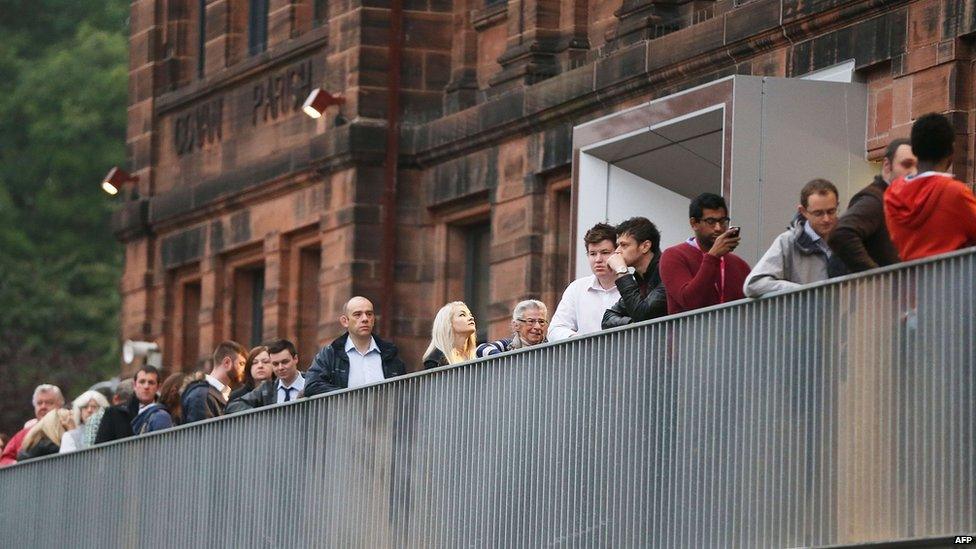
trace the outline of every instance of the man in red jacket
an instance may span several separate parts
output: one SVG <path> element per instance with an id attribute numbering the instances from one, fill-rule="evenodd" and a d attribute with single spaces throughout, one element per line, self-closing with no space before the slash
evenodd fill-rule
<path id="1" fill-rule="evenodd" d="M 61 390 L 56 386 L 48 384 L 43 384 L 36 387 L 33 395 L 32 402 L 36 418 L 28 422 L 22 430 L 17 432 L 8 442 L 0 456 L 0 468 L 16 464 L 16 457 L 21 447 L 24 438 L 33 425 L 51 411 L 61 408 L 64 404 L 64 400 Z"/>
<path id="2" fill-rule="evenodd" d="M 689 207 L 690 224 L 695 236 L 683 243 L 669 248 L 663 252 L 659 265 L 660 273 L 667 295 L 668 313 L 672 314 L 744 298 L 743 289 L 744 282 L 750 272 L 750 267 L 745 261 L 731 253 L 741 241 L 738 231 L 729 227 L 728 209 L 723 197 L 710 193 L 704 193 L 694 199 Z"/>
<path id="3" fill-rule="evenodd" d="M 945 116 L 933 113 L 918 118 L 911 129 L 911 146 L 918 159 L 918 174 L 897 179 L 886 190 L 884 198 L 885 219 L 891 238 L 903 261 L 917 259 L 976 245 L 976 198 L 968 187 L 946 171 L 952 163 L 954 135 L 953 127 Z"/>

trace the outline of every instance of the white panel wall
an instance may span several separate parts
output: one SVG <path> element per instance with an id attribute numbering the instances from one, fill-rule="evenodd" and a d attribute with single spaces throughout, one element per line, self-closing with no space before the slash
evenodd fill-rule
<path id="1" fill-rule="evenodd" d="M 577 225 L 576 244 L 577 256 L 575 260 L 576 272 L 572 275 L 572 279 L 587 275 L 590 271 L 586 257 L 586 250 L 581 244 L 583 236 L 588 229 L 597 223 L 607 221 L 607 197 L 608 163 L 581 151 L 579 155 L 579 169 L 577 207 Z"/>
<path id="2" fill-rule="evenodd" d="M 636 216 L 646 217 L 655 223 L 662 235 L 661 244 L 662 250 L 670 246 L 684 241 L 691 235 L 688 217 L 689 198 L 612 165 L 610 171 L 610 200 L 608 204 L 608 216 L 611 223 L 615 224 L 628 218 Z M 718 186 L 710 192 L 719 192 Z"/>

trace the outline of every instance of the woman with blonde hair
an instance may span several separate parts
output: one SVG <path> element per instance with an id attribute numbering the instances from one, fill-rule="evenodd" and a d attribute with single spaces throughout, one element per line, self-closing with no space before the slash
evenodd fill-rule
<path id="1" fill-rule="evenodd" d="M 60 444 L 60 453 L 67 453 L 83 449 L 89 446 L 85 441 L 84 433 L 86 423 L 98 412 L 109 406 L 108 400 L 98 391 L 90 390 L 84 392 L 72 402 L 71 414 L 76 427 L 65 433 Z"/>
<path id="2" fill-rule="evenodd" d="M 438 311 L 433 322 L 431 342 L 424 354 L 424 368 L 429 369 L 474 359 L 477 347 L 475 319 L 466 305 L 459 300 L 445 305 Z"/>
<path id="3" fill-rule="evenodd" d="M 58 453 L 64 434 L 76 427 L 70 411 L 62 408 L 47 413 L 25 436 L 21 449 L 17 456 L 17 461 L 21 462 L 30 459 Z"/>

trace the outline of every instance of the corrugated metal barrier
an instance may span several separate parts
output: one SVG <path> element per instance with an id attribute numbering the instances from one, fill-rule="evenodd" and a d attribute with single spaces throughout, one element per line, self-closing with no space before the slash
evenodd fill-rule
<path id="1" fill-rule="evenodd" d="M 107 546 L 112 547 L 446 547 L 619 546 L 797 547 L 953 535 L 976 531 L 976 462 L 974 456 L 974 366 L 976 362 L 976 252 L 970 250 L 826 283 L 757 301 L 734 303 L 348 391 L 197 424 L 68 455 L 37 460 L 0 471 L 0 539 L 25 547 Z"/>

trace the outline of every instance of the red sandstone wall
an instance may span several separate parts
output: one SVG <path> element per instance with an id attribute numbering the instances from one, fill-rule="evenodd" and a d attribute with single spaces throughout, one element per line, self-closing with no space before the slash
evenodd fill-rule
<path id="1" fill-rule="evenodd" d="M 519 299 L 540 296 L 553 307 L 568 277 L 568 188 L 572 125 L 730 74 L 797 76 L 853 57 L 869 91 L 866 154 L 876 159 L 889 139 L 906 135 L 914 118 L 929 111 L 950 113 L 959 131 L 957 173 L 973 181 L 972 51 L 976 2 L 965 0 L 874 3 L 843 1 L 756 0 L 733 9 L 730 2 L 514 1 L 492 7 L 466 0 L 405 0 L 401 150 L 398 191 L 396 284 L 390 295 L 382 286 L 382 168 L 386 122 L 388 2 L 349 0 L 328 3 L 328 24 L 313 29 L 310 1 L 272 1 L 267 52 L 249 58 L 239 0 L 209 1 L 205 77 L 196 76 L 195 2 L 137 0 L 132 3 L 128 154 L 148 213 L 128 204 L 115 226 L 126 251 L 122 291 L 122 338 L 157 339 L 163 346 L 168 367 L 190 367 L 240 324 L 235 269 L 262 264 L 265 280 L 263 336 L 297 337 L 310 313 L 298 306 L 311 274 L 301 266 L 310 248 L 319 252 L 317 345 L 340 333 L 336 317 L 341 304 L 353 293 L 374 296 L 381 314 L 393 316 L 393 335 L 409 362 L 416 362 L 428 339 L 431 315 L 444 302 L 462 297 L 467 274 L 460 258 L 466 225 L 487 220 L 491 223 L 489 308 L 490 336 L 504 335 L 511 306 Z M 347 103 L 315 122 L 295 109 L 308 84 L 345 94 Z M 671 13 L 685 18 L 681 29 L 658 37 L 645 21 L 666 19 Z M 294 88 L 283 95 L 275 78 L 285 78 Z M 195 338 L 185 339 L 187 322 L 199 327 Z M 199 288 L 199 308 L 191 296 Z"/>

